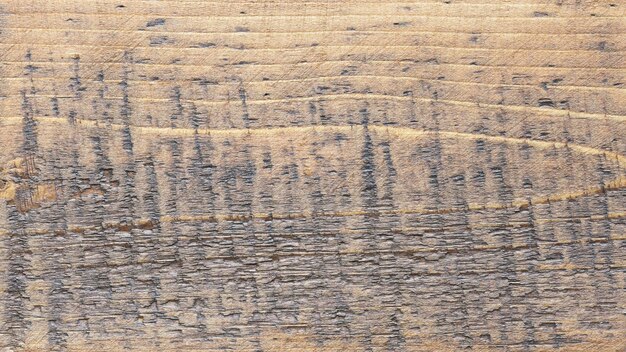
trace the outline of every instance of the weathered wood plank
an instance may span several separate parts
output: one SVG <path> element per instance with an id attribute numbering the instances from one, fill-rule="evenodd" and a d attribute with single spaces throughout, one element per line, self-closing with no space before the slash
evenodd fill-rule
<path id="1" fill-rule="evenodd" d="M 254 1 L 3 0 L 0 4 L 0 351 L 460 351 L 626 351 L 626 6 L 619 0 L 561 0 L 376 2 Z"/>

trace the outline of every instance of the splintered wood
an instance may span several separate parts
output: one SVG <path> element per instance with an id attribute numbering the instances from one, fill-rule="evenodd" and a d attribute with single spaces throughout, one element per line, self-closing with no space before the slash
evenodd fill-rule
<path id="1" fill-rule="evenodd" d="M 626 351 L 626 2 L 621 0 L 428 0 L 411 2 L 381 1 L 26 0 L 0 0 L 0 351 L 287 351 Z"/>

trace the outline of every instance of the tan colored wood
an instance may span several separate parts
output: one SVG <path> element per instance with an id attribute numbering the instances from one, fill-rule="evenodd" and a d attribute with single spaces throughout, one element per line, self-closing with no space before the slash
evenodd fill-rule
<path id="1" fill-rule="evenodd" d="M 0 2 L 0 351 L 626 351 L 626 4 L 621 0 L 524 0 L 366 1 L 4 0 Z"/>

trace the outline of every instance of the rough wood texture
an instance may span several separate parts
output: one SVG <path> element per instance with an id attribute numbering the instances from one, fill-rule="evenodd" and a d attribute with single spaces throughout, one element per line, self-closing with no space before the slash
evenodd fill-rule
<path id="1" fill-rule="evenodd" d="M 0 0 L 0 351 L 395 351 L 626 351 L 626 3 L 622 0 L 451 0 L 426 2 L 296 1 Z"/>

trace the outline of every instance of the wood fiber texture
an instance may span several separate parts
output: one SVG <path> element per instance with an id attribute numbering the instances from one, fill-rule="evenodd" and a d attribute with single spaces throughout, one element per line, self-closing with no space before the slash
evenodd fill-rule
<path id="1" fill-rule="evenodd" d="M 0 0 L 0 351 L 613 351 L 626 352 L 626 2 L 622 0 L 492 0 L 394 1 Z"/>

